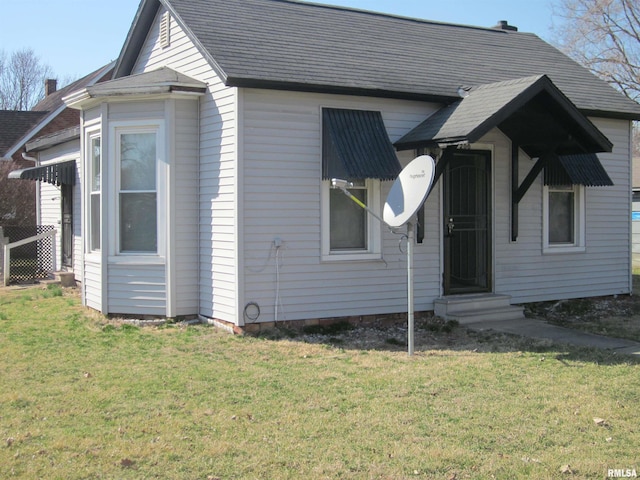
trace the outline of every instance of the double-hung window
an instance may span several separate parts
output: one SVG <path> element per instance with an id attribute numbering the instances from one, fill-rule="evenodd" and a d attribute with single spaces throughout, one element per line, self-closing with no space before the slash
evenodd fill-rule
<path id="1" fill-rule="evenodd" d="M 89 160 L 88 164 L 89 174 L 89 182 L 90 186 L 89 193 L 89 220 L 88 222 L 89 251 L 98 251 L 101 247 L 101 152 L 101 137 L 98 135 L 92 135 L 88 137 Z"/>
<path id="2" fill-rule="evenodd" d="M 544 251 L 548 253 L 554 252 L 583 251 L 585 246 L 584 220 L 584 187 L 577 185 L 569 185 L 565 186 L 544 186 L 543 209 L 544 220 L 543 225 L 543 243 Z"/>
<path id="3" fill-rule="evenodd" d="M 381 180 L 393 180 L 402 169 L 387 133 L 381 111 L 328 108 L 321 108 L 322 128 L 322 227 L 321 252 L 323 260 L 369 260 L 381 258 L 381 223 L 357 203 L 364 204 L 377 216 L 381 216 L 380 188 Z M 343 190 L 331 188 L 333 178 L 347 181 L 352 185 L 347 189 L 357 202 L 345 194 Z"/>
<path id="4" fill-rule="evenodd" d="M 331 188 L 330 181 L 323 181 L 323 218 L 322 253 L 325 260 L 339 259 L 346 260 L 371 259 L 380 258 L 380 241 L 381 233 L 380 222 L 340 190 Z M 380 181 L 373 179 L 361 180 L 350 180 L 353 185 L 348 190 L 353 196 L 380 216 Z"/>
<path id="5" fill-rule="evenodd" d="M 140 128 L 138 129 L 117 130 L 117 145 L 119 158 L 118 167 L 118 228 L 119 232 L 118 245 L 119 253 L 155 254 L 158 250 L 157 219 L 157 151 L 158 133 L 156 128 Z"/>

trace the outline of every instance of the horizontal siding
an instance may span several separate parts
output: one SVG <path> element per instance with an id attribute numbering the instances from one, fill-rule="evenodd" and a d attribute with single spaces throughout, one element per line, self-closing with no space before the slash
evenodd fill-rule
<path id="1" fill-rule="evenodd" d="M 85 259 L 84 264 L 84 280 L 82 286 L 84 290 L 86 305 L 99 311 L 102 311 L 102 291 L 101 286 L 102 282 L 101 277 L 101 264 L 97 262 L 93 262 Z"/>
<path id="2" fill-rule="evenodd" d="M 131 314 L 165 316 L 166 312 L 166 298 L 165 265 L 114 264 L 109 264 L 108 272 L 109 314 Z"/>
<path id="3" fill-rule="evenodd" d="M 198 50 L 173 18 L 171 22 L 171 46 L 162 49 L 158 42 L 158 18 L 165 10 L 161 7 L 141 51 L 133 73 L 155 70 L 165 66 L 208 84 L 208 91 L 200 101 L 200 134 L 198 144 L 200 160 L 197 175 L 198 180 L 197 191 L 199 199 L 196 203 L 197 210 L 188 214 L 196 217 L 199 231 L 190 238 L 197 239 L 199 258 L 197 280 L 194 291 L 199 299 L 199 313 L 206 316 L 232 322 L 238 322 L 237 263 L 236 186 L 237 180 L 236 157 L 236 90 L 224 86 Z M 184 256 L 180 261 L 186 262 L 184 269 L 179 274 L 181 280 L 191 279 L 194 268 Z M 179 308 L 186 308 L 179 295 Z M 180 201 L 188 203 L 191 199 L 185 197 Z M 191 282 L 184 288 L 190 288 Z"/>
<path id="4" fill-rule="evenodd" d="M 160 119 L 164 118 L 165 112 L 165 105 L 163 101 L 158 101 L 154 102 L 137 102 L 115 103 L 109 104 L 109 121 L 138 121 L 148 119 Z"/>
<path id="5" fill-rule="evenodd" d="M 76 180 L 73 189 L 73 270 L 76 280 L 82 281 L 82 270 L 81 266 L 82 250 L 81 223 L 81 181 L 82 163 L 78 160 L 80 156 L 80 140 L 76 139 L 53 147 L 39 153 L 39 159 L 42 165 L 63 162 L 76 159 Z M 56 236 L 56 268 L 61 269 L 61 192 L 59 187 L 45 182 L 38 182 L 40 190 L 40 224 L 47 225 L 54 225 L 58 232 Z"/>
<path id="6" fill-rule="evenodd" d="M 247 90 L 244 95 L 243 137 L 244 141 L 244 237 L 243 250 L 245 259 L 244 278 L 245 302 L 257 302 L 261 308 L 260 321 L 274 321 L 277 288 L 280 296 L 278 321 L 357 315 L 405 312 L 407 308 L 406 253 L 399 249 L 399 237 L 382 228 L 384 261 L 350 262 L 321 262 L 321 108 L 325 106 L 381 111 L 391 141 L 396 140 L 424 119 L 432 110 L 429 105 L 385 100 L 257 90 Z M 422 267 L 415 271 L 416 308 L 420 310 L 433 309 L 433 301 L 440 293 L 439 270 L 440 241 L 436 233 L 439 222 L 439 195 L 437 187 L 427 202 L 427 211 L 437 213 L 427 215 L 427 237 L 424 244 L 415 246 L 414 263 Z M 279 286 L 276 282 L 276 259 L 272 240 L 277 237 L 283 241 L 278 258 Z M 392 182 L 382 182 L 381 203 L 386 197 Z M 399 154 L 401 162 L 407 164 L 413 157 L 412 151 Z"/>
<path id="7" fill-rule="evenodd" d="M 626 121 L 591 119 L 615 145 L 612 153 L 598 155 L 615 185 L 611 187 L 591 187 L 586 189 L 586 251 L 582 253 L 546 254 L 542 253 L 542 202 L 543 188 L 541 176 L 535 182 L 525 196 L 519 210 L 520 218 L 520 234 L 516 243 L 509 242 L 508 177 L 508 168 L 497 168 L 495 182 L 496 210 L 496 263 L 495 279 L 497 292 L 512 295 L 513 301 L 518 303 L 548 300 L 628 293 L 630 289 L 629 276 L 630 258 L 630 192 L 629 127 Z M 523 180 L 534 163 L 521 155 L 519 177 Z"/>
<path id="8" fill-rule="evenodd" d="M 198 290 L 199 281 L 198 276 L 199 269 L 198 260 L 198 190 L 197 186 L 198 178 L 198 104 L 194 101 L 183 100 L 176 102 L 175 117 L 175 150 L 176 154 L 172 171 L 175 178 L 175 235 L 176 245 L 172 257 L 176 270 L 176 315 L 192 315 L 198 313 L 198 303 L 199 299 Z"/>

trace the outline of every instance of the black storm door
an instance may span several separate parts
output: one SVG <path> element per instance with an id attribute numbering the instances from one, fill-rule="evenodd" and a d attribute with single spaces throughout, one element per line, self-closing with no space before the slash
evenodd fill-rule
<path id="1" fill-rule="evenodd" d="M 457 150 L 449 161 L 444 173 L 444 295 L 484 292 L 491 290 L 491 207 L 491 155 L 489 151 Z"/>
<path id="2" fill-rule="evenodd" d="M 73 185 L 61 184 L 61 191 L 62 225 L 61 239 L 62 259 L 62 266 L 72 267 L 73 265 L 72 259 L 73 249 Z"/>

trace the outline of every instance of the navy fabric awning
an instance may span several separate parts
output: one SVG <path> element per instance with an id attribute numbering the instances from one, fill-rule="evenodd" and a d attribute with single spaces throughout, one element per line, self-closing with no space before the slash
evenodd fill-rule
<path id="1" fill-rule="evenodd" d="M 354 179 L 365 179 L 370 178 L 384 180 L 394 180 L 402 169 L 384 125 L 381 113 L 377 111 L 371 111 L 325 108 L 323 112 L 323 145 L 322 178 L 326 180 L 331 178 Z"/>
<path id="2" fill-rule="evenodd" d="M 544 185 L 551 186 L 570 185 L 574 184 L 588 186 L 612 186 L 613 182 L 599 160 L 596 154 L 579 154 L 575 155 L 565 155 L 557 157 L 558 162 L 551 162 L 545 166 L 544 179 Z"/>
<path id="3" fill-rule="evenodd" d="M 22 169 L 13 171 L 9 173 L 8 178 L 15 179 L 25 179 L 44 182 L 56 185 L 75 185 L 76 171 L 76 164 L 74 160 L 41 166 Z"/>

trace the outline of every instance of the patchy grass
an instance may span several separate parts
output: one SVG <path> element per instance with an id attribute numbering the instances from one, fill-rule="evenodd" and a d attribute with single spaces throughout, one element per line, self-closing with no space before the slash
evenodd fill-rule
<path id="1" fill-rule="evenodd" d="M 41 288 L 24 290 L 3 290 L 0 295 L 0 478 L 61 478 L 284 479 L 317 478 L 364 479 L 605 478 L 608 468 L 638 468 L 637 448 L 640 442 L 638 399 L 639 362 L 600 351 L 580 349 L 558 350 L 550 346 L 487 333 L 470 335 L 459 327 L 450 332 L 434 332 L 428 343 L 417 344 L 413 358 L 399 349 L 357 349 L 344 344 L 308 344 L 298 338 L 277 340 L 231 336 L 205 326 L 141 328 L 107 320 L 80 307 L 75 296 L 67 290 L 54 296 Z"/>
<path id="2" fill-rule="evenodd" d="M 549 323 L 597 334 L 640 341 L 640 276 L 633 275 L 633 295 L 627 295 L 566 300 L 528 304 L 525 306 L 527 315 L 546 319 Z"/>

